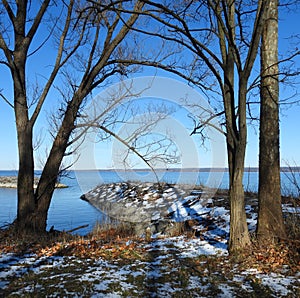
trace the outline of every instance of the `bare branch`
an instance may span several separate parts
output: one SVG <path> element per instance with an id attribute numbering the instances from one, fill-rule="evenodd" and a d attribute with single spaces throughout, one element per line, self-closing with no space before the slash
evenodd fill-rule
<path id="1" fill-rule="evenodd" d="M 44 0 L 34 20 L 32 25 L 27 34 L 26 38 L 30 40 L 31 41 L 34 35 L 35 35 L 38 28 L 45 13 L 49 5 L 50 1 L 51 0 Z"/>
<path id="2" fill-rule="evenodd" d="M 212 122 L 213 119 L 220 117 L 220 116 L 225 114 L 225 111 L 221 111 L 221 112 L 211 115 L 210 117 L 204 120 L 202 120 L 200 124 L 194 127 L 193 131 L 189 134 L 191 135 L 196 134 L 198 130 L 200 130 L 205 127 L 208 126 L 209 126 L 215 129 L 222 134 L 226 136 L 226 133 L 224 131 L 214 124 Z"/>
<path id="3" fill-rule="evenodd" d="M 12 108 L 14 109 L 14 105 L 1 93 L 0 92 L 0 97 Z"/>
<path id="4" fill-rule="evenodd" d="M 15 16 L 9 4 L 6 0 L 2 0 L 2 2 L 5 8 L 12 23 L 14 24 L 15 20 Z"/>
<path id="5" fill-rule="evenodd" d="M 68 59 L 80 45 L 81 39 L 79 39 L 78 43 L 65 59 L 61 62 L 64 49 L 64 45 L 67 34 L 70 28 L 71 17 L 73 8 L 74 2 L 75 1 L 71 0 L 69 5 L 68 7 L 68 11 L 65 25 L 62 33 L 60 38 L 60 42 L 54 67 L 47 82 L 39 100 L 30 120 L 30 121 L 33 126 L 38 116 L 45 101 L 49 91 L 56 77 L 59 70 L 63 64 L 65 64 Z"/>
<path id="6" fill-rule="evenodd" d="M 94 124 L 93 126 L 98 128 L 104 131 L 112 136 L 124 145 L 130 150 L 133 152 L 148 165 L 151 170 L 154 174 L 155 176 L 157 181 L 159 182 L 159 179 L 154 168 L 153 167 L 138 151 L 127 142 L 121 138 L 113 132 L 108 129 L 105 127 L 100 125 Z"/>

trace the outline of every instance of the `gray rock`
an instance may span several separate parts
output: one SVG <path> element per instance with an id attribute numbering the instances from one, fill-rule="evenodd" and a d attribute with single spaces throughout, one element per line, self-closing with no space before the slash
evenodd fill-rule
<path id="1" fill-rule="evenodd" d="M 150 228 L 151 233 L 165 233 L 167 230 L 170 234 L 173 224 L 169 209 L 172 204 L 186 195 L 186 191 L 181 190 L 169 184 L 135 183 L 114 183 L 112 184 L 108 184 L 100 185 L 95 188 L 81 197 L 84 201 L 85 200 L 114 220 L 130 223 L 137 235 L 145 234 L 146 229 Z"/>

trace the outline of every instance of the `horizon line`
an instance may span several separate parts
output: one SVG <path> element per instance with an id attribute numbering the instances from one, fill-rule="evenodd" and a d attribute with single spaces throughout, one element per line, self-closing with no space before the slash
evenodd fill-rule
<path id="1" fill-rule="evenodd" d="M 194 167 L 188 168 L 180 168 L 176 167 L 178 168 L 159 168 L 153 169 L 158 172 L 160 171 L 173 172 L 177 171 L 190 172 L 197 172 L 195 171 L 202 172 L 214 171 L 217 172 L 229 172 L 229 168 L 227 167 L 210 167 L 192 168 Z M 153 171 L 149 168 L 133 168 L 129 169 L 119 168 L 101 168 L 97 169 L 68 169 L 65 171 L 109 171 L 122 172 L 147 171 L 151 172 Z M 296 171 L 300 171 L 300 166 L 282 166 L 284 167 L 280 167 L 280 171 L 284 172 L 293 170 Z M 245 167 L 243 172 L 257 172 L 259 171 L 259 167 Z M 0 171 L 18 171 L 18 169 L 0 169 Z M 42 171 L 42 169 L 37 169 L 34 171 Z"/>

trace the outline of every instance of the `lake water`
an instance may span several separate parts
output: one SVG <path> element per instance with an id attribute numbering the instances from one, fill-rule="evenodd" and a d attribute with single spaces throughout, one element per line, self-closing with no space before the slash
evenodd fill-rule
<path id="1" fill-rule="evenodd" d="M 153 173 L 147 171 L 127 172 L 103 171 L 68 171 L 66 177 L 62 177 L 61 182 L 69 186 L 68 188 L 56 189 L 49 210 L 47 225 L 49 229 L 52 225 L 58 230 L 69 230 L 88 223 L 88 227 L 77 231 L 77 233 L 83 235 L 92 230 L 94 225 L 97 221 L 102 223 L 105 219 L 105 215 L 85 201 L 81 200 L 80 196 L 84 193 L 92 189 L 98 184 L 125 181 L 144 181 L 155 182 L 156 179 Z M 170 183 L 180 183 L 198 185 L 202 184 L 211 187 L 228 188 L 228 173 L 216 172 L 184 172 L 162 171 L 157 173 L 160 180 Z M 10 189 L 0 188 L 0 227 L 12 222 L 16 218 L 17 202 L 17 193 L 15 189 Z M 246 190 L 257 191 L 258 180 L 258 176 L 257 172 L 246 172 L 244 179 L 244 186 Z M 296 193 L 296 188 L 288 181 L 286 173 L 282 173 L 282 190 L 284 194 Z M 0 171 L 0 176 L 13 176 L 17 174 L 16 171 Z M 297 172 L 297 176 L 300 186 L 300 176 Z"/>

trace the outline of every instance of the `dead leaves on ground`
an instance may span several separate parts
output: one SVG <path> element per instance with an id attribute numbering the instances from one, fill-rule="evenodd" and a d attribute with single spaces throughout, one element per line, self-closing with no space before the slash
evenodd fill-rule
<path id="1" fill-rule="evenodd" d="M 131 259 L 142 259 L 145 250 L 141 245 L 141 239 L 137 239 L 130 237 L 122 238 L 118 237 L 114 240 L 108 241 L 98 237 L 84 237 L 74 236 L 65 238 L 63 233 L 56 238 L 49 237 L 48 241 L 43 240 L 42 242 L 34 241 L 24 241 L 24 239 L 15 239 L 6 235 L 4 240 L 1 236 L 0 247 L 0 251 L 3 253 L 13 253 L 17 255 L 21 255 L 27 253 L 33 253 L 40 257 L 65 256 L 73 256 L 81 258 L 101 258 L 109 260 L 120 259 L 125 261 Z"/>
<path id="2" fill-rule="evenodd" d="M 113 233 L 112 237 L 107 237 L 107 235 L 101 235 L 86 237 L 73 236 L 62 233 L 55 237 L 50 237 L 41 241 L 37 239 L 16 239 L 7 232 L 1 232 L 0 239 L 0 251 L 4 253 L 12 253 L 19 255 L 26 253 L 35 253 L 38 257 L 65 256 L 73 256 L 81 258 L 92 258 L 90 259 L 102 258 L 108 260 L 120 260 L 124 262 L 130 262 L 135 259 L 144 260 L 148 258 L 144 243 L 144 239 L 129 236 L 121 237 Z M 223 270 L 227 267 L 228 271 L 237 266 L 240 270 L 251 269 L 255 269 L 262 273 L 279 272 L 284 269 L 295 273 L 300 271 L 300 242 L 288 242 L 278 243 L 273 245 L 259 246 L 254 243 L 252 249 L 234 256 L 227 257 L 223 257 L 224 262 L 217 261 L 216 264 L 222 264 Z"/>
<path id="3" fill-rule="evenodd" d="M 270 244 L 263 247 L 253 244 L 252 250 L 249 252 L 245 252 L 244 255 L 240 255 L 239 258 L 241 260 L 240 265 L 241 268 L 244 269 L 254 268 L 263 273 L 278 272 L 282 271 L 283 268 L 295 273 L 300 271 L 300 249 L 299 242 L 296 246 L 294 243 L 287 242 L 282 243 Z"/>

